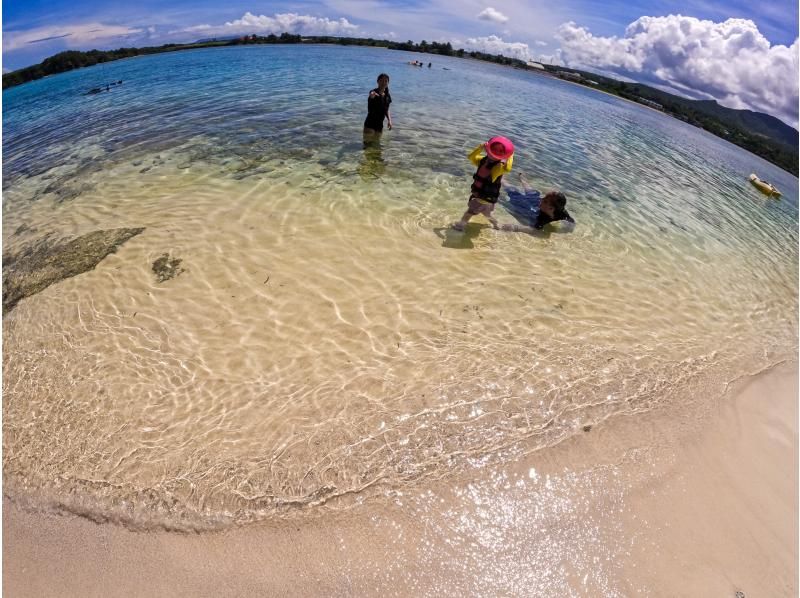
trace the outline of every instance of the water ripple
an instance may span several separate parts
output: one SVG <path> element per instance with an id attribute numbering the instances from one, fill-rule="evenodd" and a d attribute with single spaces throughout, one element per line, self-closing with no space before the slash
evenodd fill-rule
<path id="1" fill-rule="evenodd" d="M 797 180 L 733 146 L 651 110 L 529 73 L 448 58 L 452 70 L 435 73 L 402 68 L 403 53 L 345 48 L 244 47 L 146 57 L 73 72 L 4 91 L 4 253 L 44 236 L 72 237 L 101 228 L 144 226 L 147 230 L 88 273 L 63 281 L 22 302 L 4 319 L 3 436 L 5 482 L 12 491 L 36 494 L 47 504 L 140 527 L 200 529 L 294 512 L 298 506 L 337 504 L 549 446 L 613 417 L 693 400 L 698 383 L 717 390 L 742 371 L 765 366 L 797 351 Z M 563 188 L 579 226 L 568 235 L 556 227 L 535 236 L 494 231 L 480 217 L 462 234 L 448 227 L 465 209 L 472 170 L 465 157 L 474 144 L 499 131 L 517 143 L 516 171 L 523 171 L 538 189 Z M 365 151 L 360 138 L 365 91 L 373 86 L 374 72 L 391 72 L 395 129 Z M 786 192 L 780 203 L 760 197 L 745 180 L 757 168 Z M 182 274 L 158 283 L 151 264 L 164 253 L 181 259 Z M 123 85 L 93 97 L 80 94 L 105 79 L 123 79 Z M 505 105 L 500 119 L 495 99 L 502 90 Z M 501 222 L 513 218 L 498 207 Z"/>

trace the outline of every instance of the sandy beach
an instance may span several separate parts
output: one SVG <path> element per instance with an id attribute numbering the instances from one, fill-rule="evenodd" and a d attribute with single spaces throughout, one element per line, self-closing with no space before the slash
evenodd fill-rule
<path id="1" fill-rule="evenodd" d="M 740 379 L 722 400 L 710 406 L 700 401 L 691 415 L 662 411 L 638 417 L 619 417 L 548 450 L 536 452 L 503 469 L 483 469 L 464 478 L 442 480 L 425 488 L 342 511 L 204 534 L 138 532 L 73 516 L 33 512 L 4 496 L 3 535 L 3 592 L 9 596 L 368 596 L 484 595 L 549 596 L 584 595 L 629 596 L 792 596 L 797 594 L 797 405 L 797 363 L 784 363 L 756 376 Z"/>
<path id="2" fill-rule="evenodd" d="M 4 288 L 3 363 L 4 588 L 9 596 L 781 596 L 797 592 L 797 178 L 696 127 L 552 81 L 474 61 L 437 57 L 444 70 L 407 68 L 398 52 L 277 44 L 161 54 L 42 79 L 4 91 L 3 251 Z M 515 146 L 514 175 L 525 172 L 533 187 L 563 189 L 576 227 L 552 225 L 533 235 L 494 230 L 482 215 L 460 232 L 450 226 L 463 212 L 474 169 L 465 154 L 499 125 Z M 396 125 L 375 144 L 363 145 L 364 102 L 378 72 L 391 73 Z M 785 191 L 782 201 L 766 200 L 746 179 L 755 170 Z M 98 76 L 126 84 L 86 96 Z M 518 221 L 501 203 L 496 213 L 502 225 Z M 502 122 L 495 123 L 497 90 L 503 89 Z M 442 110 L 442 98 L 457 98 L 458 110 Z"/>

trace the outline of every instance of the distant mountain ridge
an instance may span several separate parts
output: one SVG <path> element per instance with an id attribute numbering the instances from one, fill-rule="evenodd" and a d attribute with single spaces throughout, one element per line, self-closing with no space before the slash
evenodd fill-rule
<path id="1" fill-rule="evenodd" d="M 661 105 L 665 113 L 706 130 L 748 150 L 774 163 L 797 176 L 798 172 L 798 146 L 800 135 L 797 130 L 775 117 L 755 111 L 729 108 L 721 105 L 715 100 L 695 100 L 679 96 L 641 83 L 625 82 L 589 72 L 563 67 L 544 65 L 551 74 L 575 73 L 581 76 L 575 81 L 635 101 L 648 100 Z"/>
<path id="2" fill-rule="evenodd" d="M 211 42 L 225 41 L 229 41 L 243 37 L 240 35 L 226 35 L 228 36 L 223 36 L 207 38 L 199 39 L 190 43 L 195 44 L 203 44 Z"/>
<path id="3" fill-rule="evenodd" d="M 777 118 L 767 114 L 745 109 L 733 109 L 721 105 L 715 100 L 693 100 L 665 92 L 645 85 L 632 84 L 636 87 L 640 88 L 642 97 L 658 100 L 659 95 L 662 99 L 681 104 L 696 111 L 710 116 L 755 135 L 761 135 L 780 143 L 793 147 L 798 145 L 799 135 L 798 131 Z"/>
<path id="4" fill-rule="evenodd" d="M 745 109 L 734 109 L 723 106 L 715 100 L 695 100 L 682 97 L 641 83 L 626 83 L 592 73 L 571 69 L 563 69 L 580 73 L 585 79 L 602 80 L 610 82 L 621 83 L 639 96 L 659 103 L 665 106 L 669 104 L 678 104 L 695 111 L 715 118 L 730 125 L 756 135 L 760 135 L 791 147 L 798 146 L 799 135 L 798 131 L 777 118 L 768 114 Z"/>
<path id="5" fill-rule="evenodd" d="M 702 100 L 697 102 L 697 109 L 722 119 L 735 122 L 743 129 L 756 134 L 761 134 L 776 141 L 782 142 L 791 146 L 797 146 L 800 135 L 797 130 L 777 118 L 767 114 L 745 109 L 732 109 L 718 104 L 716 100 Z"/>

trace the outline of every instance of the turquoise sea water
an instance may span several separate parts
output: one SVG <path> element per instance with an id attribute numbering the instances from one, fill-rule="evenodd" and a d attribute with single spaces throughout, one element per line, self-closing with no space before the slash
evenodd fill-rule
<path id="1" fill-rule="evenodd" d="M 3 92 L 3 245 L 12 254 L 43 236 L 71 237 L 102 228 L 143 225 L 148 229 L 90 272 L 51 287 L 20 304 L 4 321 L 4 466 L 11 488 L 39 491 L 61 506 L 108 513 L 126 503 L 122 519 L 173 525 L 257 520 L 287 505 L 321 503 L 332 497 L 397 487 L 521 450 L 539 450 L 618 413 L 631 414 L 690 397 L 702 382 L 719 390 L 736 377 L 797 356 L 798 179 L 751 154 L 664 114 L 588 89 L 532 73 L 469 60 L 430 56 L 432 69 L 406 65 L 420 55 L 376 49 L 329 46 L 252 46 L 188 51 L 135 58 L 47 78 Z M 465 154 L 495 133 L 511 137 L 517 148 L 514 167 L 539 188 L 563 189 L 578 228 L 566 235 L 556 228 L 537 237 L 490 230 L 480 217 L 464 234 L 447 229 L 463 213 L 472 171 Z M 366 151 L 361 138 L 367 94 L 380 71 L 390 75 L 394 129 Z M 168 283 L 156 283 L 150 264 L 164 252 L 181 258 L 186 271 Z M 781 201 L 764 198 L 746 179 L 752 171 L 784 192 Z M 119 80 L 107 93 L 84 95 L 91 88 Z M 500 222 L 514 221 L 498 207 Z"/>
<path id="2" fill-rule="evenodd" d="M 50 77 L 4 92 L 4 184 L 7 188 L 17 177 L 40 173 L 61 165 L 79 166 L 89 161 L 76 156 L 82 145 L 92 145 L 92 159 L 117 160 L 154 150 L 178 147 L 202 136 L 217 149 L 235 153 L 261 155 L 266 147 L 276 154 L 313 151 L 334 156 L 361 151 L 359 135 L 365 113 L 364 95 L 373 85 L 373 71 L 391 71 L 396 129 L 383 151 L 383 160 L 422 174 L 461 173 L 464 169 L 463 151 L 494 132 L 501 131 L 516 141 L 518 169 L 531 172 L 554 185 L 592 195 L 594 209 L 624 210 L 626 203 L 643 203 L 644 197 L 660 196 L 664 206 L 650 216 L 662 225 L 691 227 L 708 213 L 732 220 L 749 210 L 713 201 L 718 194 L 738 192 L 744 176 L 754 171 L 783 190 L 786 200 L 749 215 L 768 214 L 780 221 L 796 219 L 797 178 L 703 131 L 604 94 L 534 74 L 467 60 L 430 56 L 436 67 L 419 69 L 403 63 L 416 55 L 377 49 L 279 46 L 208 49 L 135 58 Z M 118 79 L 124 82 L 109 93 L 83 95 L 90 89 Z"/>

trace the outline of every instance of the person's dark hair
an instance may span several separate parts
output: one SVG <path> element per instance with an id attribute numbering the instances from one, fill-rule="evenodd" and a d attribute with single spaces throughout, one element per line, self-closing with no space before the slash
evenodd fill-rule
<path id="1" fill-rule="evenodd" d="M 557 211 L 562 211 L 565 209 L 567 198 L 562 192 L 552 191 L 547 194 L 547 197 L 551 198 L 555 207 Z"/>
<path id="2" fill-rule="evenodd" d="M 389 75 L 385 73 L 380 73 L 382 74 L 379 74 L 376 80 L 376 82 L 379 82 L 381 78 L 385 77 L 387 80 L 388 83 L 389 79 Z"/>

